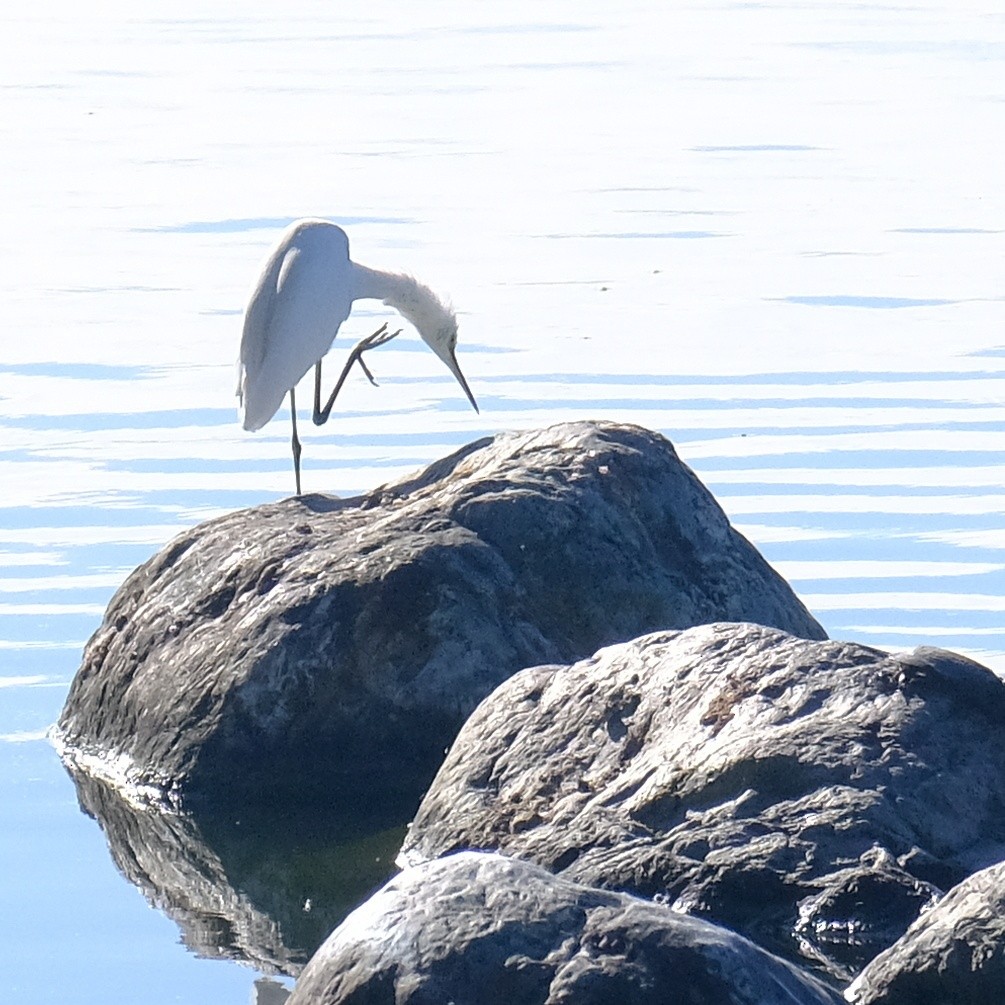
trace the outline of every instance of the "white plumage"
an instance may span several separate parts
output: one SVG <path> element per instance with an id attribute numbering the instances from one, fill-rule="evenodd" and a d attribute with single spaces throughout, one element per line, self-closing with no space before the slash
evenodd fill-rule
<path id="1" fill-rule="evenodd" d="M 335 224 L 321 219 L 302 219 L 289 226 L 265 262 L 246 309 L 238 365 L 239 416 L 245 430 L 258 430 L 276 414 L 286 394 L 290 392 L 294 426 L 294 457 L 299 495 L 299 442 L 296 436 L 295 398 L 292 390 L 312 366 L 318 366 L 317 381 L 320 386 L 320 364 L 356 299 L 379 299 L 399 312 L 455 376 L 476 411 L 478 406 L 456 361 L 457 322 L 453 311 L 425 286 L 410 277 L 367 268 L 350 261 L 347 235 Z M 317 398 L 316 393 L 314 422 L 319 422 Z"/>

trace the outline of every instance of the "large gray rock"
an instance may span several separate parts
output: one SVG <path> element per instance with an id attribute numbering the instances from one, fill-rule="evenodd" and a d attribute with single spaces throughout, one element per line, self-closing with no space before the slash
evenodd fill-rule
<path id="1" fill-rule="evenodd" d="M 871 962 L 846 992 L 847 1000 L 858 1005 L 1001 1005 L 1005 1000 L 1005 866 L 1005 861 L 976 873 L 951 890 L 939 903 L 924 913 L 898 942 Z"/>
<path id="2" fill-rule="evenodd" d="M 58 724 L 62 742 L 119 784 L 159 787 L 181 797 L 308 800 L 346 789 L 385 795 L 398 788 L 410 814 L 464 718 L 491 689 L 520 668 L 545 661 L 570 661 L 653 628 L 681 627 L 717 619 L 750 619 L 818 639 L 825 634 L 788 587 L 739 533 L 664 437 L 637 427 L 597 423 L 575 423 L 477 441 L 414 476 L 350 500 L 308 496 L 229 514 L 183 533 L 123 582 L 89 644 Z"/>
<path id="3" fill-rule="evenodd" d="M 1005 744 L 1005 688 L 992 672 L 962 657 L 933 649 L 895 657 L 861 645 L 802 639 L 750 624 L 715 624 L 685 631 L 651 634 L 567 667 L 546 666 L 524 670 L 499 687 L 469 718 L 420 807 L 398 861 L 414 864 L 460 848 L 497 849 L 579 881 L 656 897 L 738 929 L 772 950 L 811 961 L 845 980 L 902 933 L 932 896 L 982 865 L 1005 857 Z"/>
<path id="4" fill-rule="evenodd" d="M 627 895 L 590 889 L 553 876 L 540 868 L 496 855 L 461 853 L 402 873 L 345 920 L 316 953 L 301 976 L 287 1005 L 443 1005 L 677 1005 L 838 1005 L 840 997 L 825 984 L 727 930 Z"/>

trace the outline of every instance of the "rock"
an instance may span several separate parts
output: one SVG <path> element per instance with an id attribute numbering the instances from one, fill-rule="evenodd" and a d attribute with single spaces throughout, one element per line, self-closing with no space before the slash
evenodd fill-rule
<path id="1" fill-rule="evenodd" d="M 846 992 L 846 999 L 856 1005 L 997 1005 L 1005 1001 L 1005 862 L 1001 862 L 972 875 L 950 891 L 939 903 L 922 914 L 901 939 L 871 962 Z"/>
<path id="2" fill-rule="evenodd" d="M 88 646 L 58 724 L 62 742 L 117 785 L 169 792 L 175 800 L 254 801 L 383 798 L 404 806 L 407 820 L 464 718 L 491 689 L 520 668 L 545 661 L 568 662 L 653 628 L 680 627 L 722 618 L 754 620 L 816 639 L 825 633 L 780 578 L 738 532 L 663 436 L 632 426 L 583 422 L 478 440 L 416 475 L 349 501 L 313 495 L 229 514 L 183 533 L 125 580 Z"/>
<path id="3" fill-rule="evenodd" d="M 298 981 L 287 1005 L 399 1005 L 452 1002 L 485 1005 L 676 1005 L 839 1005 L 840 997 L 825 984 L 727 930 L 627 895 L 594 890 L 556 877 L 535 866 L 496 855 L 467 852 L 404 871 L 346 919 L 315 954 Z"/>
<path id="4" fill-rule="evenodd" d="M 858 644 L 798 639 L 779 631 L 749 624 L 715 624 L 678 632 L 656 632 L 569 666 L 529 668 L 508 680 L 477 708 L 458 737 L 412 823 L 398 862 L 415 864 L 464 847 L 496 850 L 537 863 L 573 880 L 666 900 L 682 910 L 734 927 L 774 952 L 809 961 L 844 980 L 901 934 L 928 899 L 982 865 L 1005 857 L 1005 746 L 1001 742 L 1005 687 L 991 671 L 952 653 L 926 649 L 896 657 Z"/>
<path id="5" fill-rule="evenodd" d="M 916 878 L 902 868 L 884 848 L 873 847 L 857 861 L 825 877 L 821 891 L 799 902 L 795 932 L 802 954 L 833 973 L 848 976 L 859 971 L 875 955 L 877 948 L 892 945 L 918 915 L 941 895 L 941 891 L 932 884 Z"/>

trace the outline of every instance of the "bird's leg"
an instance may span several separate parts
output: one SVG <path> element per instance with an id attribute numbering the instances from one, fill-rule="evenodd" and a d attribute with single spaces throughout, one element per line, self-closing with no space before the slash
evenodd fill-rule
<path id="1" fill-rule="evenodd" d="M 302 447 L 297 432 L 297 419 L 295 397 L 295 392 L 293 388 L 290 389 L 290 408 L 292 423 L 292 448 L 295 474 L 296 496 L 301 496 L 301 485 L 300 462 Z"/>
<path id="2" fill-rule="evenodd" d="M 400 330 L 389 333 L 386 322 L 377 331 L 358 342 L 349 355 L 338 380 L 324 408 L 321 407 L 321 381 L 322 365 L 320 360 L 315 367 L 315 389 L 313 419 L 314 425 L 322 425 L 327 421 L 334 403 L 354 363 L 358 363 L 371 383 L 376 386 L 377 382 L 363 360 L 361 355 L 367 350 L 378 347 L 388 342 L 400 334 Z"/>

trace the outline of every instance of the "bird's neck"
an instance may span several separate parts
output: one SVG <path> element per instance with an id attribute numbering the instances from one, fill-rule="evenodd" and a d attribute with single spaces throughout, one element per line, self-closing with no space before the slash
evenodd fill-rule
<path id="1" fill-rule="evenodd" d="M 356 287 L 354 299 L 380 299 L 388 306 L 393 307 L 423 335 L 430 331 L 434 331 L 454 321 L 453 313 L 430 289 L 409 276 L 381 271 L 354 264 Z"/>
<path id="2" fill-rule="evenodd" d="M 370 268 L 353 263 L 353 269 L 355 282 L 354 299 L 374 299 L 385 300 L 400 298 L 403 284 L 409 277 Z"/>

